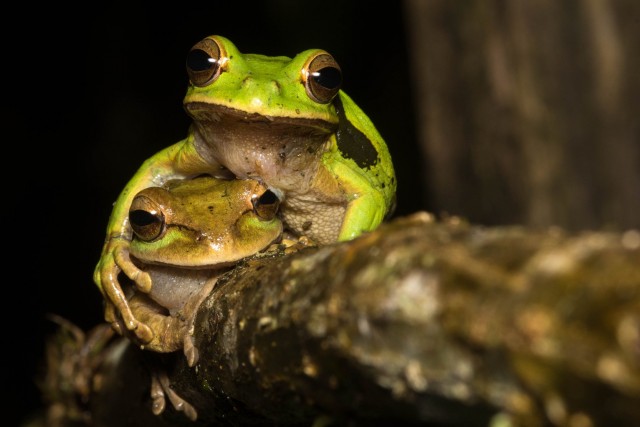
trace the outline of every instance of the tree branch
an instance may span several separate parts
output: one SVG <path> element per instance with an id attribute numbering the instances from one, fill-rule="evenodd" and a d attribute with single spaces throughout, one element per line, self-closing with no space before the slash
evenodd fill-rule
<path id="1" fill-rule="evenodd" d="M 507 419 L 516 426 L 569 426 L 638 425 L 640 418 L 640 232 L 619 233 L 589 232 L 569 235 L 560 230 L 535 230 L 518 227 L 483 228 L 452 219 L 436 223 L 425 212 L 390 222 L 353 241 L 248 260 L 221 278 L 200 308 L 194 332 L 201 359 L 196 368 L 189 368 L 182 354 L 161 355 L 122 344 L 106 347 L 110 354 L 95 372 L 101 378 L 87 404 L 95 425 L 122 425 L 123 417 L 141 417 L 158 425 L 191 425 L 264 423 L 308 425 L 323 416 L 340 425 L 349 422 L 356 425 L 393 420 L 411 424 L 478 426 Z M 196 407 L 200 416 L 195 424 L 169 406 L 160 417 L 149 416 L 148 377 L 141 369 L 163 363 L 176 391 Z"/>

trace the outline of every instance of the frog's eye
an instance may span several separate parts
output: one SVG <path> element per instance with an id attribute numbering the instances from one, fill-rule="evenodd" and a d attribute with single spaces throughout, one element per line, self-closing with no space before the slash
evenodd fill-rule
<path id="1" fill-rule="evenodd" d="M 270 190 L 266 190 L 262 195 L 253 197 L 252 202 L 253 206 L 253 210 L 260 219 L 267 220 L 272 220 L 276 215 L 279 209 L 280 201 L 278 197 L 274 192 Z"/>
<path id="2" fill-rule="evenodd" d="M 227 60 L 224 48 L 212 37 L 204 39 L 193 46 L 187 55 L 186 64 L 187 71 L 190 81 L 196 86 L 203 87 L 215 81 L 221 73 Z"/>
<path id="3" fill-rule="evenodd" d="M 152 241 L 164 235 L 166 228 L 166 224 L 163 212 L 155 203 L 145 196 L 136 196 L 132 202 L 129 212 L 129 221 L 136 237 L 143 241 L 147 242 Z"/>
<path id="4" fill-rule="evenodd" d="M 303 72 L 303 80 L 308 96 L 316 102 L 324 104 L 329 103 L 338 92 L 342 82 L 342 75 L 340 67 L 332 56 L 325 52 L 320 52 L 309 60 Z"/>

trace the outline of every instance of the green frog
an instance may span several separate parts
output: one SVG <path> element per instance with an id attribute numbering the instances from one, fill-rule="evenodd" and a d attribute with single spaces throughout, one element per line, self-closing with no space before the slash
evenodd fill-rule
<path id="1" fill-rule="evenodd" d="M 261 182 L 281 200 L 280 215 L 287 230 L 297 236 L 306 236 L 319 245 L 349 240 L 375 228 L 394 211 L 396 188 L 395 172 L 387 145 L 369 118 L 341 88 L 343 72 L 333 56 L 321 49 L 306 50 L 292 57 L 243 54 L 226 38 L 214 35 L 197 42 L 188 53 L 186 61 L 189 84 L 184 100 L 185 110 L 193 121 L 184 139 L 160 151 L 145 161 L 118 196 L 108 223 L 106 240 L 93 279 L 106 299 L 106 320 L 113 320 L 114 311 L 122 316 L 125 328 L 134 332 L 142 342 L 151 341 L 152 333 L 131 312 L 118 279 L 121 270 L 144 293 L 151 291 L 152 283 L 149 274 L 139 269 L 130 258 L 132 231 L 128 213 L 135 194 L 147 187 L 160 186 L 171 179 L 188 179 L 203 173 L 220 178 L 254 179 Z"/>
<path id="2" fill-rule="evenodd" d="M 124 289 L 130 309 L 134 316 L 152 332 L 152 339 L 141 341 L 135 333 L 128 337 L 145 349 L 165 353 L 183 350 L 189 366 L 194 366 L 198 360 L 198 351 L 193 338 L 195 316 L 200 305 L 212 290 L 218 277 L 242 260 L 267 249 L 278 249 L 283 235 L 283 225 L 277 214 L 280 202 L 273 192 L 260 182 L 248 179 L 220 180 L 207 175 L 188 180 L 171 180 L 162 187 L 149 187 L 134 195 L 128 215 L 133 234 L 130 246 L 130 256 L 133 263 L 151 277 L 153 285 L 148 293 L 141 292 L 134 286 Z M 197 419 L 197 410 L 172 390 L 165 372 L 155 370 L 152 374 L 153 413 L 160 414 L 164 409 L 166 395 L 177 410 L 183 411 L 190 419 Z M 114 329 L 128 336 L 128 331 L 122 328 L 120 317 L 113 313 Z"/>

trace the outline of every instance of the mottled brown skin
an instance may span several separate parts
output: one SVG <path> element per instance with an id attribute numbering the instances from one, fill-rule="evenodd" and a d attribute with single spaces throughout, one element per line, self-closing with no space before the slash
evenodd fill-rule
<path id="1" fill-rule="evenodd" d="M 214 287 L 218 276 L 227 271 L 238 261 L 269 247 L 282 236 L 282 224 L 277 215 L 279 201 L 272 197 L 261 198 L 267 193 L 266 187 L 254 180 L 225 180 L 204 176 L 190 180 L 172 181 L 164 187 L 147 188 L 136 195 L 132 204 L 130 218 L 135 232 L 131 245 L 132 261 L 153 280 L 149 293 L 143 293 L 134 286 L 128 289 L 128 304 L 135 317 L 153 332 L 150 340 L 141 342 L 135 333 L 126 334 L 146 350 L 165 353 L 183 350 L 189 366 L 194 366 L 198 359 L 198 351 L 193 342 L 193 322 L 198 308 Z M 165 372 L 152 373 L 153 412 L 159 415 L 165 408 L 165 394 L 177 410 L 183 411 L 188 418 L 196 420 L 197 411 L 171 390 Z M 114 327 L 121 332 L 128 331 L 116 319 Z"/>

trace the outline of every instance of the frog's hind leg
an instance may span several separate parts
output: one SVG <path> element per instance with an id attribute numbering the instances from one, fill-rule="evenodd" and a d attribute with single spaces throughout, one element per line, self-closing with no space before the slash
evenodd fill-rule
<path id="1" fill-rule="evenodd" d="M 160 415 L 164 410 L 166 406 L 166 401 L 165 397 L 168 398 L 175 410 L 178 411 L 183 412 L 187 418 L 193 421 L 197 420 L 197 412 L 195 408 L 175 392 L 171 387 L 169 379 L 165 371 L 160 371 L 151 373 L 151 386 L 152 410 L 155 415 Z"/>

